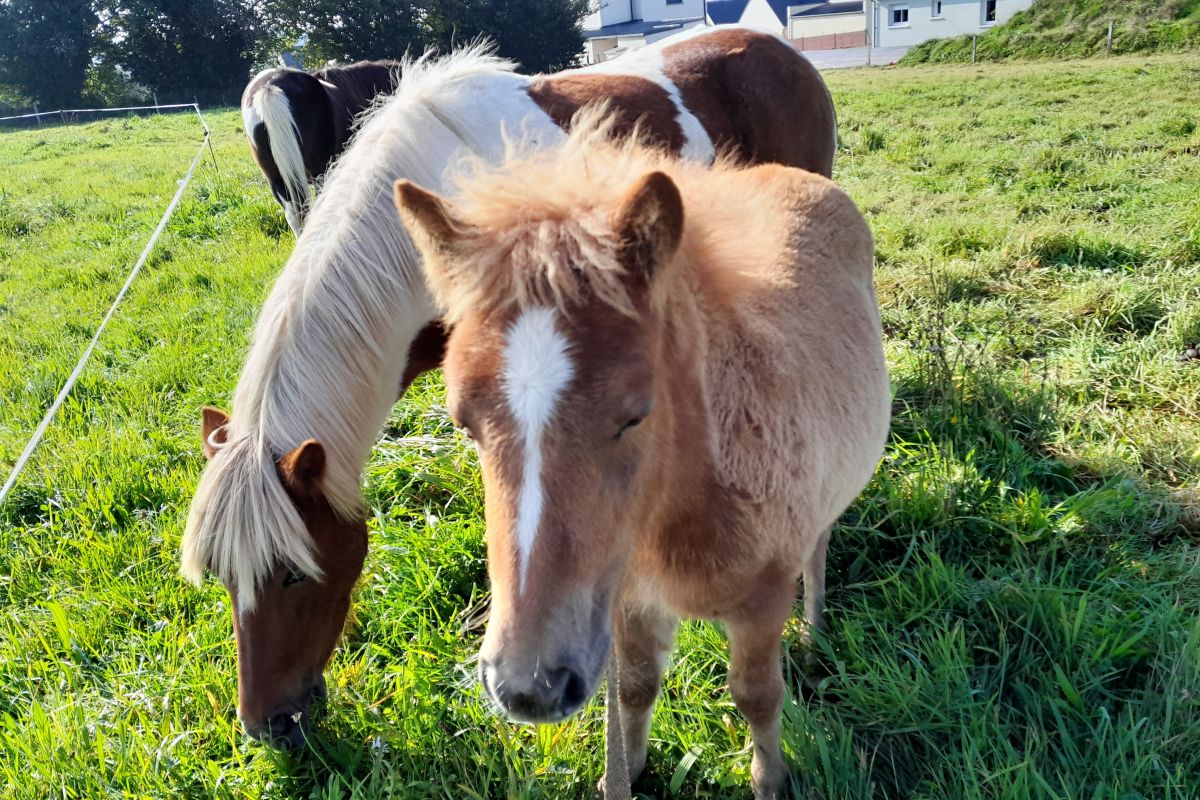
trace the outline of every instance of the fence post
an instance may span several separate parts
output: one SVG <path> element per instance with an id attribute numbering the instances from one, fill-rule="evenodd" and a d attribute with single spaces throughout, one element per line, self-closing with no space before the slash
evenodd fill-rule
<path id="1" fill-rule="evenodd" d="M 36 102 L 34 105 L 35 115 L 35 119 L 39 127 L 41 124 L 40 115 L 40 111 Z"/>
<path id="2" fill-rule="evenodd" d="M 1108 55 L 1112 55 L 1115 21 L 1110 19 L 1108 25 L 1106 41 L 1106 50 Z"/>
<path id="3" fill-rule="evenodd" d="M 153 94 L 155 109 L 156 114 L 160 113 L 159 103 L 156 92 Z"/>
<path id="4" fill-rule="evenodd" d="M 973 34 L 972 39 L 972 52 L 971 59 L 972 63 L 976 63 L 977 57 L 977 42 L 978 36 Z"/>

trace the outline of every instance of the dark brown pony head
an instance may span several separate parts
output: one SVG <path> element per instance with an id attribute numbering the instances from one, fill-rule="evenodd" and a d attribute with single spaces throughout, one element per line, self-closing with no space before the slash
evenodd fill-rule
<path id="1" fill-rule="evenodd" d="M 279 561 L 257 586 L 252 606 L 229 576 L 222 577 L 230 596 L 238 659 L 239 715 L 249 736 L 284 747 L 302 745 L 308 725 L 310 701 L 325 692 L 323 673 L 348 615 L 351 591 L 362 569 L 367 549 L 367 528 L 364 520 L 345 520 L 331 506 L 321 489 L 325 468 L 325 450 L 319 442 L 310 439 L 280 457 L 274 465 L 281 485 L 299 515 L 312 542 L 312 555 L 320 575 L 309 575 L 293 565 Z M 220 451 L 227 435 L 229 416 L 215 409 L 203 410 L 202 431 L 205 456 L 211 461 L 227 457 Z"/>

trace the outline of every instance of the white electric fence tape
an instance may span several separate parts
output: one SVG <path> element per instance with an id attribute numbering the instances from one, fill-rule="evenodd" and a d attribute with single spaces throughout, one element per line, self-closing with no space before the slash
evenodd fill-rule
<path id="1" fill-rule="evenodd" d="M 210 132 L 197 104 L 186 104 L 175 107 L 190 107 L 194 109 L 204 129 L 204 136 L 184 178 L 178 182 L 178 189 L 161 218 L 151 237 L 72 372 L 16 462 L 5 484 L 0 490 L 0 505 L 1 507 L 54 417 L 66 399 L 86 365 L 99 339 L 117 308 L 145 263 L 179 203 L 203 155 L 205 146 L 209 144 Z M 118 109 L 94 109 L 110 111 L 124 111 L 137 109 L 122 108 Z"/>
<path id="2" fill-rule="evenodd" d="M 162 104 L 158 105 L 106 108 L 70 109 L 62 109 L 53 111 L 32 113 L 10 116 L 0 117 L 0 122 L 16 120 L 46 117 L 85 113 L 105 113 L 150 110 L 156 111 L 185 108 L 194 108 L 199 115 L 198 105 L 194 103 L 184 103 L 180 104 Z"/>

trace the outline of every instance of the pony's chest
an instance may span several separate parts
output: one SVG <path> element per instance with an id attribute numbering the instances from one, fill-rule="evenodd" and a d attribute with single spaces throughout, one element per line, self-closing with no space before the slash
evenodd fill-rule
<path id="1" fill-rule="evenodd" d="M 684 617 L 715 618 L 723 616 L 738 603 L 745 590 L 747 576 L 753 576 L 777 556 L 777 544 L 770 535 L 764 536 L 758 508 L 714 484 L 694 494 L 689 502 L 672 511 L 659 514 L 646 527 L 643 540 L 634 556 L 628 589 L 637 601 L 647 605 L 670 609 Z"/>

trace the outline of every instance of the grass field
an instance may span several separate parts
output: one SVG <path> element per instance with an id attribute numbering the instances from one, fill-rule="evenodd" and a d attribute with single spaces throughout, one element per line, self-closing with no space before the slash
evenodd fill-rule
<path id="1" fill-rule="evenodd" d="M 829 634 L 820 641 L 823 678 L 816 692 L 794 694 L 785 711 L 785 747 L 794 767 L 799 798 L 1200 798 L 1200 365 L 1176 359 L 1200 334 L 1200 114 L 1194 102 L 1200 55 L 1054 64 L 846 71 L 829 75 L 843 125 L 837 177 L 867 212 L 877 236 L 879 289 L 895 390 L 894 433 L 878 475 L 835 532 L 830 554 Z M 446 420 L 437 376 L 422 381 L 396 409 L 367 471 L 373 542 L 352 625 L 329 670 L 331 700 L 306 752 L 288 756 L 245 741 L 235 718 L 235 659 L 225 593 L 214 580 L 197 590 L 178 577 L 177 546 L 201 460 L 196 424 L 202 404 L 227 405 L 255 313 L 292 242 L 230 111 L 212 114 L 217 168 L 209 160 L 0 519 L 0 797 L 587 798 L 601 769 L 600 703 L 569 723 L 537 729 L 502 723 L 483 706 L 472 668 L 486 602 L 481 490 L 471 450 Z M 199 139 L 195 120 L 180 116 L 0 133 L 0 468 L 7 470 L 64 379 L 168 201 Z M 724 639 L 716 626 L 685 625 L 654 723 L 647 795 L 691 798 L 748 797 L 747 733 L 724 689 Z M 797 630 L 788 638 L 788 680 L 802 684 Z"/>

